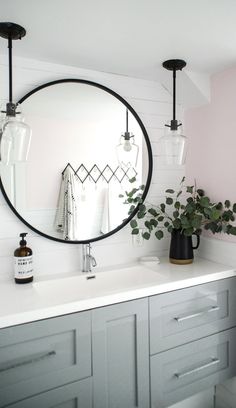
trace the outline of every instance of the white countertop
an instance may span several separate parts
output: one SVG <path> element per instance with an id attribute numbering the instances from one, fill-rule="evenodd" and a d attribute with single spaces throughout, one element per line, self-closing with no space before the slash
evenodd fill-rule
<path id="1" fill-rule="evenodd" d="M 163 293 L 209 282 L 236 276 L 236 271 L 230 267 L 202 259 L 196 259 L 193 264 L 183 266 L 170 264 L 167 259 L 161 259 L 161 263 L 152 266 L 137 264 L 129 265 L 119 269 L 113 268 L 107 271 L 90 274 L 96 278 L 87 280 L 88 274 L 84 273 L 66 277 L 60 277 L 42 280 L 36 279 L 31 283 L 22 285 L 16 284 L 12 281 L 0 283 L 0 328 L 21 324 L 99 307 Z"/>

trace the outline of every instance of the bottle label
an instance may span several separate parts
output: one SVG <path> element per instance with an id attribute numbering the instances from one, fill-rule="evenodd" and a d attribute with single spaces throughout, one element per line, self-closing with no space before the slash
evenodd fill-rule
<path id="1" fill-rule="evenodd" d="M 14 257 L 14 266 L 15 278 L 19 279 L 23 279 L 32 277 L 33 275 L 33 257 L 31 256 L 28 256 L 24 257 Z"/>

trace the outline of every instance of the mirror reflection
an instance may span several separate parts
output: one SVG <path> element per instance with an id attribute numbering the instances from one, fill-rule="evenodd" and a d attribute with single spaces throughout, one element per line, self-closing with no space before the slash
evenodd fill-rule
<path id="1" fill-rule="evenodd" d="M 135 176 L 137 185 L 146 184 L 149 170 L 149 154 L 146 139 L 134 114 L 116 97 L 102 88 L 78 81 L 79 82 L 62 82 L 47 86 L 30 95 L 21 104 L 24 115 L 32 130 L 32 138 L 27 162 L 1 164 L 1 176 L 2 184 L 8 199 L 19 215 L 29 224 L 40 232 L 54 239 L 73 241 L 93 240 L 110 233 L 124 222 L 128 217 L 128 208 L 119 196 L 135 186 L 129 182 Z"/>

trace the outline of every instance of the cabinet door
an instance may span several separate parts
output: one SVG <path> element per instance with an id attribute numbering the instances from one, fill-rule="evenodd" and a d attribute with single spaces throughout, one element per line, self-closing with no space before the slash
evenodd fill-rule
<path id="1" fill-rule="evenodd" d="M 200 285 L 150 297 L 150 346 L 151 354 L 155 354 L 178 346 L 230 328 L 236 326 L 236 298 L 235 294 L 236 288 L 236 279 L 234 277 L 229 279 L 225 279 L 218 281 Z"/>
<path id="2" fill-rule="evenodd" d="M 4 407 L 9 404 L 41 393 L 48 390 L 59 387 L 67 383 L 74 382 L 87 377 L 91 376 L 91 316 L 90 312 L 82 312 L 74 314 L 35 322 L 0 330 L 0 407 Z"/>
<path id="3" fill-rule="evenodd" d="M 94 401 L 94 408 L 131 408 L 135 407 L 144 408 L 149 408 L 149 353 L 148 330 L 148 304 L 147 299 L 133 301 L 97 309 L 92 312 L 92 332 L 93 354 Z"/>
<path id="4" fill-rule="evenodd" d="M 151 394 L 152 408 L 165 408 L 170 406 L 175 403 L 222 382 L 236 375 L 236 352 L 235 348 L 236 338 L 236 328 L 235 328 L 216 334 L 155 355 L 151 357 Z"/>
<path id="5" fill-rule="evenodd" d="M 52 390 L 30 398 L 26 399 L 15 404 L 9 406 L 9 408 L 74 408 L 92 408 L 92 388 L 91 379 L 89 378 L 84 380 L 83 380 L 61 387 Z"/>

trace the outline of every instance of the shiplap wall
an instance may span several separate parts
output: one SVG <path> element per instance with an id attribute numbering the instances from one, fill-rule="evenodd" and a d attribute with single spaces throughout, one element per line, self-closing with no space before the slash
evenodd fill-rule
<path id="1" fill-rule="evenodd" d="M 172 98 L 160 83 L 106 73 L 47 63 L 41 61 L 19 58 L 14 58 L 14 99 L 17 100 L 36 86 L 53 80 L 67 78 L 80 78 L 98 82 L 112 89 L 126 99 L 137 112 L 142 120 L 150 138 L 154 157 L 154 168 L 152 182 L 148 198 L 149 202 L 157 202 L 163 198 L 164 190 L 168 187 L 174 187 L 178 185 L 186 170 L 182 167 L 176 167 L 166 168 L 159 164 L 157 148 L 158 139 L 162 136 L 164 123 L 171 118 L 172 110 Z M 24 231 L 28 232 L 28 245 L 34 250 L 34 268 L 36 276 L 63 273 L 73 273 L 80 270 L 81 246 L 55 242 L 42 237 L 27 229 L 8 207 L 1 193 L 0 195 L 0 277 L 4 279 L 12 279 L 13 267 L 12 255 L 19 242 L 19 233 Z M 122 230 L 106 239 L 93 244 L 93 252 L 99 267 L 106 267 L 112 265 L 117 265 L 134 261 L 140 256 L 151 254 L 161 255 L 167 251 L 169 243 L 169 237 L 157 242 L 155 238 L 148 241 L 144 241 L 142 246 L 133 246 L 129 225 Z M 7 99 L 8 91 L 8 80 L 7 61 L 6 57 L 2 55 L 0 67 L 0 81 L 1 99 Z M 179 112 L 179 118 L 182 119 L 182 108 L 178 106 Z M 42 156 L 42 166 L 43 164 L 43 152 L 39 152 Z"/>

